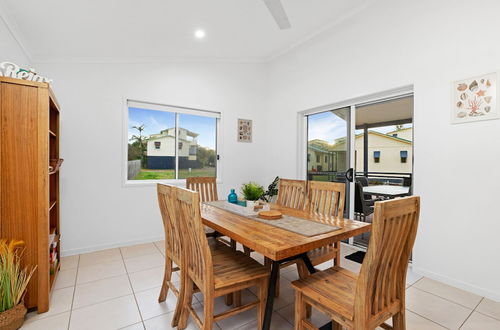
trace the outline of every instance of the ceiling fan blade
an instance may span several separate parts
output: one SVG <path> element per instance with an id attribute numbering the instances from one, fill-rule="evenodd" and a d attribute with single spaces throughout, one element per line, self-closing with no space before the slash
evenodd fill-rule
<path id="1" fill-rule="evenodd" d="M 288 18 L 283 6 L 281 2 L 281 0 L 263 0 L 280 29 L 287 29 L 291 28 L 291 25 Z"/>

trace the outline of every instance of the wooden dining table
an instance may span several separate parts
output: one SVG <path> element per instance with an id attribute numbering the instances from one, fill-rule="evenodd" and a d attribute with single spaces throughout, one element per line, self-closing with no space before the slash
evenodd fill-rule
<path id="1" fill-rule="evenodd" d="M 279 211 L 283 214 L 312 221 L 315 221 L 339 227 L 339 229 L 326 233 L 313 236 L 306 236 L 251 219 L 245 216 L 237 214 L 221 208 L 202 203 L 201 210 L 202 222 L 207 226 L 215 230 L 217 234 L 228 237 L 261 254 L 271 260 L 271 268 L 266 306 L 263 325 L 264 330 L 270 329 L 274 300 L 274 294 L 277 283 L 280 264 L 291 260 L 302 259 L 310 273 L 316 272 L 307 254 L 311 250 L 356 236 L 371 230 L 371 224 L 354 220 L 316 215 L 305 211 L 293 209 L 271 204 L 271 209 Z"/>

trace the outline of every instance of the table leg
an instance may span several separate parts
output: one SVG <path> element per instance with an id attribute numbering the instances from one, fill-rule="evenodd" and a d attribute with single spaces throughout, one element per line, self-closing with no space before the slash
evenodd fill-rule
<path id="1" fill-rule="evenodd" d="M 271 266 L 271 272 L 270 276 L 267 296 L 266 307 L 264 317 L 263 325 L 262 330 L 269 330 L 270 328 L 274 302 L 275 292 L 277 283 L 278 273 L 280 269 L 280 262 L 273 260 Z"/>
<path id="2" fill-rule="evenodd" d="M 305 253 L 301 255 L 301 259 L 302 259 L 310 274 L 312 274 L 316 272 L 316 270 L 313 265 L 310 259 L 307 254 L 308 253 Z"/>

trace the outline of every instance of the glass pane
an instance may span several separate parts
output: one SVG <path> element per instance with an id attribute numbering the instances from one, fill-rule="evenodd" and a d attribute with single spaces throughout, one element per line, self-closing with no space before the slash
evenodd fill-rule
<path id="1" fill-rule="evenodd" d="M 137 108 L 129 107 L 128 112 L 129 121 L 128 126 L 128 180 L 146 180 L 175 179 L 175 113 Z"/>
<path id="2" fill-rule="evenodd" d="M 347 159 L 347 133 L 348 131 L 347 122 L 349 111 L 348 107 L 343 109 L 334 110 L 308 116 L 308 147 L 307 162 L 308 180 L 345 182 L 345 173 L 348 168 Z"/>
<path id="3" fill-rule="evenodd" d="M 179 114 L 179 129 L 178 146 L 179 168 L 179 179 L 183 179 L 189 177 L 216 177 L 216 138 L 217 120 L 216 118 L 184 114 Z"/>

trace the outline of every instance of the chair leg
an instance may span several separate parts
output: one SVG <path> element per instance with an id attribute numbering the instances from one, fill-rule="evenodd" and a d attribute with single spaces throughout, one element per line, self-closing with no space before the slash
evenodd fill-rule
<path id="1" fill-rule="evenodd" d="M 203 330 L 212 330 L 214 322 L 214 297 L 207 297 L 204 301 L 204 311 Z"/>
<path id="2" fill-rule="evenodd" d="M 179 323 L 184 306 L 183 302 L 184 300 L 184 293 L 186 289 L 187 284 L 186 283 L 186 277 L 183 271 L 180 272 L 181 280 L 179 294 L 177 298 L 176 307 L 171 323 L 172 328 L 173 327 L 177 327 Z"/>
<path id="3" fill-rule="evenodd" d="M 232 294 L 233 296 L 233 303 L 234 307 L 238 307 L 242 306 L 242 304 L 241 291 L 237 291 Z"/>
<path id="4" fill-rule="evenodd" d="M 233 305 L 233 295 L 232 293 L 225 295 L 225 304 L 226 306 L 230 306 Z"/>
<path id="5" fill-rule="evenodd" d="M 267 295 L 267 290 L 268 282 L 267 278 L 264 278 L 261 282 L 259 286 L 259 304 L 257 308 L 257 328 L 258 330 L 262 330 L 263 323 L 265 311 Z"/>
<path id="6" fill-rule="evenodd" d="M 305 307 L 306 307 L 302 297 L 302 293 L 301 292 L 297 290 L 295 294 L 295 330 L 300 330 L 304 329 L 302 322 L 306 318 L 305 316 L 306 312 Z"/>
<path id="7" fill-rule="evenodd" d="M 243 246 L 244 252 L 244 253 L 246 256 L 250 256 L 252 251 L 251 250 L 251 249 L 245 246 Z"/>
<path id="8" fill-rule="evenodd" d="M 330 329 L 335 330 L 342 330 L 342 326 L 338 323 L 336 321 L 332 320 L 332 328 Z"/>
<path id="9" fill-rule="evenodd" d="M 403 307 L 398 313 L 393 316 L 393 329 L 396 330 L 404 330 L 406 329 L 405 316 L 405 310 Z"/>
<path id="10" fill-rule="evenodd" d="M 302 260 L 300 260 L 297 262 L 297 266 L 298 274 L 300 279 L 303 279 L 310 275 L 308 270 L 307 269 L 307 268 Z M 305 304 L 305 318 L 308 319 L 311 317 L 312 313 L 312 307 L 309 305 Z"/>
<path id="11" fill-rule="evenodd" d="M 167 282 L 170 281 L 172 273 L 172 260 L 168 257 L 166 257 L 164 275 L 163 282 L 158 300 L 160 302 L 161 302 L 165 301 L 168 293 L 169 288 Z"/>
<path id="12" fill-rule="evenodd" d="M 189 310 L 190 305 L 191 306 L 192 302 L 194 287 L 194 283 L 190 278 L 186 278 L 185 283 L 183 298 L 182 305 L 183 305 L 181 315 L 178 324 L 178 329 L 182 330 L 186 328 L 187 324 L 187 321 L 190 313 Z M 205 305 L 209 304 L 207 297 L 205 297 L 205 302 L 204 300 Z"/>

